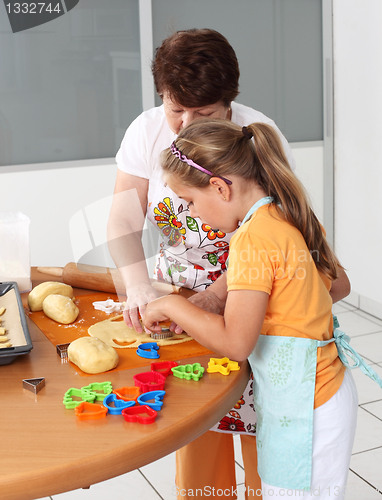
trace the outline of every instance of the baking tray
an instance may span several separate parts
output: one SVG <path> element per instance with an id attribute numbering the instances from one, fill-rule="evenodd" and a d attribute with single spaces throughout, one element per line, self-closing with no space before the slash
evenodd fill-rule
<path id="1" fill-rule="evenodd" d="M 2 321 L 1 327 L 6 328 L 6 335 L 11 343 L 11 347 L 0 348 L 0 365 L 10 364 L 17 356 L 29 353 L 33 347 L 28 328 L 21 298 L 17 283 L 12 281 L 8 282 L 0 282 L 0 308 L 5 307 L 6 309 L 3 315 L 0 317 Z"/>

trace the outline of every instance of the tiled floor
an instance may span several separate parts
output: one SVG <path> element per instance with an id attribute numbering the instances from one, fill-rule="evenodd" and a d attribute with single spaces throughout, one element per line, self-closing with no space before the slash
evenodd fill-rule
<path id="1" fill-rule="evenodd" d="M 382 389 L 357 369 L 352 371 L 357 385 L 359 396 L 359 405 L 357 430 L 351 462 L 346 496 L 346 500 L 382 500 Z M 54 500 L 104 500 L 108 498 L 115 500 L 125 500 L 130 499 L 141 500 L 172 500 L 176 499 L 174 478 L 175 472 L 175 453 L 156 462 L 124 475 L 105 482 L 94 485 L 88 490 L 77 490 L 49 497 Z M 334 306 L 334 312 L 338 317 L 341 327 L 351 338 L 351 344 L 377 372 L 382 378 L 382 321 L 366 314 L 342 301 Z M 240 500 L 244 498 L 243 486 L 244 482 L 244 474 L 239 446 L 240 440 L 236 440 L 237 481 Z"/>

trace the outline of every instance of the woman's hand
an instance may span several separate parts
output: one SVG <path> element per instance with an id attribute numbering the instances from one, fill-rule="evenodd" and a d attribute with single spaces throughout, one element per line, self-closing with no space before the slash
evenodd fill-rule
<path id="1" fill-rule="evenodd" d="M 191 296 L 188 300 L 195 305 L 205 311 L 217 314 L 221 313 L 224 307 L 224 302 L 214 293 L 209 289 L 197 293 Z M 170 326 L 170 330 L 175 332 L 177 334 L 181 334 L 184 330 L 174 322 Z"/>
<path id="2" fill-rule="evenodd" d="M 130 287 L 125 291 L 127 296 L 126 301 L 125 308 L 123 312 L 124 320 L 128 327 L 133 328 L 140 334 L 143 330 L 142 326 L 139 320 L 138 311 L 142 319 L 147 306 L 147 305 L 159 297 L 156 291 L 150 284 L 144 283 L 140 283 L 134 286 Z"/>

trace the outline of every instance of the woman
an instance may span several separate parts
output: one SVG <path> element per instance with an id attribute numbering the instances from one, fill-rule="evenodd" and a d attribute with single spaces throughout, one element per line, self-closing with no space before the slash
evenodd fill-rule
<path id="1" fill-rule="evenodd" d="M 293 167 L 294 161 L 289 145 L 272 120 L 255 110 L 233 102 L 238 94 L 239 67 L 234 50 L 220 33 L 207 29 L 176 32 L 165 40 L 157 50 L 152 68 L 156 89 L 164 104 L 143 113 L 131 124 L 126 133 L 116 157 L 118 168 L 114 197 L 108 227 L 108 236 L 110 252 L 124 279 L 127 299 L 124 314 L 127 325 L 142 332 L 138 311 L 143 315 L 146 305 L 158 296 L 150 284 L 141 238 L 143 225 L 146 217 L 161 231 L 162 240 L 155 268 L 155 277 L 199 292 L 190 299 L 196 305 L 211 312 L 219 313 L 224 306 L 226 291 L 226 262 L 230 237 L 233 233 L 224 233 L 191 217 L 186 202 L 177 197 L 163 182 L 159 158 L 161 152 L 170 146 L 180 131 L 193 121 L 203 117 L 227 119 L 242 126 L 255 122 L 268 123 L 278 132 L 289 162 Z M 236 484 L 232 431 L 241 434 L 242 451 L 246 473 L 246 486 L 255 491 L 261 487 L 257 473 L 254 440 L 256 417 L 253 409 L 249 404 L 251 388 L 249 384 L 243 397 L 232 411 L 214 427 L 223 432 L 209 432 L 177 452 L 177 486 L 179 491 L 188 492 L 191 499 L 196 489 L 206 487 L 234 491 Z M 222 454 L 232 460 L 218 461 Z M 178 327 L 174 327 L 177 334 L 182 330 Z M 191 467 L 196 464 L 197 474 Z M 179 494 L 180 499 L 188 496 Z M 228 498 L 236 498 L 234 494 Z"/>

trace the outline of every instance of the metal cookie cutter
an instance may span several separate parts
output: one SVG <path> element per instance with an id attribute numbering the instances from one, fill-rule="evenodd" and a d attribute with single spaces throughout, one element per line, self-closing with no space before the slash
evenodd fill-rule
<path id="1" fill-rule="evenodd" d="M 220 359 L 216 358 L 211 358 L 208 364 L 207 373 L 220 373 L 224 375 L 228 375 L 232 371 L 236 371 L 240 370 L 238 362 L 229 360 L 229 358 L 225 357 Z"/>
<path id="2" fill-rule="evenodd" d="M 130 401 L 125 401 L 117 398 L 116 394 L 108 394 L 103 400 L 103 405 L 108 411 L 111 415 L 119 415 L 121 414 L 123 409 L 131 407 L 135 405 L 135 401 L 134 400 Z"/>
<path id="3" fill-rule="evenodd" d="M 163 390 L 165 384 L 166 378 L 161 374 L 157 372 L 143 372 L 145 373 L 140 373 L 133 376 L 134 381 L 135 385 L 139 387 L 142 393 L 149 392 L 155 390 Z"/>
<path id="4" fill-rule="evenodd" d="M 35 393 L 36 395 L 45 385 L 45 378 L 35 378 L 31 379 L 24 379 L 23 382 L 23 388 Z"/>
<path id="5" fill-rule="evenodd" d="M 165 391 L 151 391 L 140 395 L 137 400 L 137 402 L 141 405 L 146 405 L 156 411 L 160 411 L 162 409 L 163 403 L 163 398 L 166 393 Z"/>
<path id="6" fill-rule="evenodd" d="M 124 304 L 119 302 L 116 302 L 111 299 L 107 299 L 106 301 L 99 301 L 93 302 L 93 305 L 96 310 L 100 310 L 105 312 L 109 314 L 116 311 L 121 312 L 124 306 Z"/>
<path id="7" fill-rule="evenodd" d="M 94 404 L 87 402 L 81 402 L 75 409 L 75 413 L 79 420 L 93 420 L 102 418 L 106 416 L 108 409 L 98 404 Z"/>
<path id="8" fill-rule="evenodd" d="M 139 406 L 141 405 L 123 409 L 122 414 L 127 422 L 137 422 L 143 424 L 147 424 L 154 423 L 157 416 L 157 411 L 154 410 L 147 405 Z"/>
<path id="9" fill-rule="evenodd" d="M 159 347 L 156 342 L 152 342 L 148 343 L 144 343 L 138 346 L 136 353 L 140 356 L 145 358 L 152 359 L 156 359 L 160 357 L 158 353 Z"/>
<path id="10" fill-rule="evenodd" d="M 81 391 L 87 392 L 94 393 L 96 397 L 95 400 L 98 401 L 103 401 L 106 395 L 107 396 L 108 395 L 113 391 L 111 382 L 106 381 L 108 382 L 96 383 L 92 383 L 87 386 L 81 387 Z"/>
<path id="11" fill-rule="evenodd" d="M 170 330 L 169 326 L 163 326 L 160 333 L 158 332 L 152 332 L 150 337 L 156 340 L 164 339 L 173 337 L 174 336 L 174 332 L 170 331 Z"/>
<path id="12" fill-rule="evenodd" d="M 178 366 L 178 363 L 174 361 L 162 361 L 160 362 L 155 362 L 151 364 L 151 371 L 160 373 L 166 377 L 170 374 L 172 374 L 171 369 L 174 367 Z"/>
<path id="13" fill-rule="evenodd" d="M 173 373 L 173 375 L 179 378 L 189 380 L 199 381 L 202 377 L 204 372 L 204 368 L 198 363 L 191 364 L 180 365 L 171 369 Z"/>

